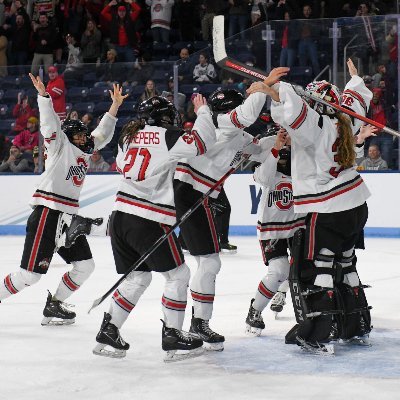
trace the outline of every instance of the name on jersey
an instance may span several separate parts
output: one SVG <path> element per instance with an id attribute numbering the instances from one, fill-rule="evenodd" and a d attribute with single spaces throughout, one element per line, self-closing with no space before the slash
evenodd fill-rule
<path id="1" fill-rule="evenodd" d="M 71 166 L 70 167 L 67 175 L 66 180 L 71 180 L 74 185 L 74 186 L 78 186 L 78 187 L 82 185 L 86 175 L 88 169 L 88 165 L 84 158 L 82 157 L 78 157 L 77 160 L 77 165 Z"/>
<path id="2" fill-rule="evenodd" d="M 275 188 L 275 190 L 270 191 L 268 195 L 268 207 L 274 205 L 281 210 L 287 210 L 291 208 L 293 204 L 293 197 L 292 186 L 290 182 L 280 182 Z"/>
<path id="3" fill-rule="evenodd" d="M 143 144 L 147 145 L 152 144 L 160 144 L 159 133 L 160 132 L 155 132 L 139 131 L 136 135 L 132 141 L 133 143 L 138 144 Z"/>

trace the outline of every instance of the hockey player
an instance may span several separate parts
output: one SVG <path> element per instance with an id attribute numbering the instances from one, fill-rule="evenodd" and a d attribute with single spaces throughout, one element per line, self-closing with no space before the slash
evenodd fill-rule
<path id="1" fill-rule="evenodd" d="M 272 88 L 261 83 L 250 89 L 250 93 L 262 86 L 272 99 L 271 113 L 274 120 L 288 130 L 292 140 L 292 172 L 295 212 L 307 213 L 305 232 L 300 229 L 294 238 L 294 261 L 290 274 L 292 295 L 298 326 L 289 333 L 304 350 L 320 354 L 333 354 L 333 345 L 326 345 L 333 330 L 333 315 L 337 315 L 339 336 L 344 339 L 368 335 L 371 328 L 369 312 L 363 289 L 357 273 L 354 249 L 355 242 L 367 219 L 368 212 L 366 202 L 370 194 L 363 180 L 356 170 L 354 144 L 362 145 L 364 138 L 374 132 L 373 127 L 362 127 L 359 136 L 354 137 L 362 122 L 358 120 L 351 121 L 348 117 L 332 108 L 310 100 L 304 101 L 289 84 L 281 83 Z M 372 94 L 358 75 L 355 67 L 349 58 L 348 66 L 351 77 L 341 97 L 341 101 L 344 106 L 362 115 L 366 114 Z M 309 83 L 306 90 L 330 102 L 339 104 L 340 94 L 337 88 L 327 81 Z"/>
<path id="2" fill-rule="evenodd" d="M 287 134 L 286 130 L 281 128 L 278 132 L 275 143 L 265 161 L 254 170 L 254 180 L 262 186 L 262 195 L 259 206 L 257 229 L 257 234 L 260 244 L 264 262 L 267 267 L 267 273 L 260 282 L 255 296 L 252 300 L 246 320 L 246 332 L 259 336 L 265 325 L 261 314 L 273 297 L 287 280 L 290 268 L 287 251 L 291 244 L 291 239 L 295 231 L 304 226 L 305 214 L 295 214 L 293 208 L 293 201 L 290 160 L 290 138 Z"/>
<path id="3" fill-rule="evenodd" d="M 243 104 L 244 99 L 240 92 L 233 90 L 218 90 L 209 97 L 209 101 L 213 114 L 214 123 L 216 127 L 217 141 L 211 149 L 205 155 L 188 160 L 183 160 L 178 163 L 174 178 L 174 189 L 176 210 L 178 218 L 182 217 L 192 205 L 218 181 L 240 158 L 244 147 L 252 141 L 253 137 L 242 129 L 252 124 L 258 117 L 265 103 L 266 96 L 262 93 L 255 93 L 248 97 Z M 191 321 L 190 332 L 195 334 L 205 342 L 205 348 L 209 350 L 222 351 L 225 338 L 211 329 L 208 323 L 212 316 L 215 291 L 215 281 L 221 266 L 219 254 L 220 248 L 214 217 L 207 199 L 181 226 L 181 233 L 188 249 L 195 258 L 197 263 L 197 271 L 192 279 L 190 287 L 193 303 L 193 316 Z M 288 68 L 278 68 L 271 71 L 268 81 L 272 84 L 287 73 Z M 212 199 L 218 197 L 221 189 L 217 189 L 211 195 Z"/>
<path id="4" fill-rule="evenodd" d="M 40 131 L 44 138 L 46 158 L 46 168 L 30 203 L 33 209 L 27 223 L 27 231 L 22 258 L 19 270 L 6 276 L 0 287 L 0 301 L 38 282 L 42 275 L 47 273 L 55 250 L 68 263 L 72 263 L 73 269 L 64 274 L 54 296 L 49 293 L 43 313 L 42 325 L 55 324 L 73 324 L 76 314 L 67 309 L 63 302 L 75 292 L 88 278 L 93 271 L 95 266 L 89 246 L 85 237 L 80 237 L 70 249 L 62 247 L 57 249 L 56 239 L 58 230 L 62 223 L 63 213 L 75 214 L 79 207 L 79 197 L 86 174 L 91 151 L 102 148 L 111 140 L 115 128 L 117 111 L 125 98 L 122 94 L 122 89 L 116 84 L 111 92 L 112 103 L 109 111 L 105 114 L 97 128 L 90 135 L 85 125 L 79 121 L 68 120 L 62 125 L 52 106 L 52 102 L 41 79 L 30 74 L 31 79 L 38 92 L 38 102 L 40 114 Z"/>
<path id="5" fill-rule="evenodd" d="M 123 275 L 176 221 L 172 180 L 177 160 L 183 157 L 194 157 L 205 153 L 215 141 L 215 133 L 210 111 L 203 96 L 197 95 L 193 101 L 198 118 L 191 132 L 187 133 L 179 126 L 173 126 L 178 114 L 174 106 L 163 97 L 155 96 L 141 103 L 138 109 L 138 121 L 129 123 L 124 127 L 120 138 L 117 159 L 118 169 L 122 175 L 109 225 L 112 246 L 117 272 Z M 172 361 L 199 355 L 202 351 L 202 340 L 182 331 L 187 298 L 187 290 L 190 274 L 175 234 L 174 233 L 155 250 L 138 269 L 130 273 L 124 282 L 114 292 L 109 311 L 105 315 L 96 339 L 98 345 L 93 349 L 94 354 L 119 358 L 124 357 L 129 346 L 120 336 L 119 331 L 151 281 L 153 271 L 161 273 L 166 280 L 162 300 L 163 323 L 162 332 L 162 347 L 166 354 L 165 361 Z M 186 355 L 177 351 L 186 350 Z"/>

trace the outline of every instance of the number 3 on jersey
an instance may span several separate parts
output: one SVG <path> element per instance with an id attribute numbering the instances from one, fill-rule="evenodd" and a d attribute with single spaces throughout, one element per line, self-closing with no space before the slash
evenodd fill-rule
<path id="1" fill-rule="evenodd" d="M 125 178 L 130 179 L 135 179 L 133 180 L 141 181 L 145 179 L 146 170 L 150 162 L 151 156 L 150 151 L 146 148 L 132 148 L 127 151 L 124 159 L 125 165 L 123 169 L 123 174 Z M 138 169 L 137 177 L 127 176 L 130 170 L 135 166 L 135 162 L 138 166 L 140 162 L 140 167 L 135 169 Z"/>

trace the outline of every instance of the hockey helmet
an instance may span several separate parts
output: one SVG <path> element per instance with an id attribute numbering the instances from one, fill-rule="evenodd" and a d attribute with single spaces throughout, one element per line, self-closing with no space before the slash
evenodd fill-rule
<path id="1" fill-rule="evenodd" d="M 340 105 L 340 97 L 341 95 L 339 89 L 334 85 L 324 80 L 325 81 L 314 81 L 310 83 L 306 86 L 305 91 L 307 94 L 311 94 L 324 100 L 337 105 Z M 312 108 L 320 114 L 333 115 L 338 111 L 333 108 L 320 103 L 310 98 L 306 98 L 306 100 Z"/>
<path id="2" fill-rule="evenodd" d="M 90 154 L 93 152 L 94 147 L 94 143 L 93 138 L 89 132 L 87 126 L 83 122 L 79 120 L 67 119 L 62 124 L 61 128 L 71 143 L 73 144 L 85 153 Z M 73 136 L 77 134 L 84 134 L 86 138 L 85 144 L 81 146 L 77 146 L 73 141 Z"/>
<path id="3" fill-rule="evenodd" d="M 170 125 L 176 125 L 180 127 L 182 126 L 180 115 L 176 108 L 170 101 L 163 97 L 159 96 L 154 96 L 140 103 L 137 111 L 139 119 L 143 119 L 150 125 L 161 125 L 165 124 Z"/>
<path id="4" fill-rule="evenodd" d="M 290 176 L 291 176 L 291 147 L 289 146 L 284 146 L 279 152 L 279 158 L 277 166 L 277 171 L 285 175 Z"/>
<path id="5" fill-rule="evenodd" d="M 222 89 L 220 88 L 215 91 L 209 96 L 208 100 L 211 110 L 216 113 L 226 113 L 232 110 L 244 102 L 244 97 L 242 93 L 237 90 L 233 89 Z"/>

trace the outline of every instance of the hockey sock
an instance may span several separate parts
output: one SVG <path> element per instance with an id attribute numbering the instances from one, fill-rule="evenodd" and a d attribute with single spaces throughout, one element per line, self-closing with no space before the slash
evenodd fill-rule
<path id="1" fill-rule="evenodd" d="M 8 274 L 0 285 L 0 301 L 11 296 L 12 295 L 16 294 L 25 288 L 34 284 L 38 282 L 41 276 L 41 274 L 30 272 L 24 269 L 20 268 L 17 272 Z"/>
<path id="2" fill-rule="evenodd" d="M 64 274 L 56 291 L 53 297 L 58 300 L 63 301 L 69 297 L 87 280 L 94 270 L 95 266 L 93 258 L 88 260 L 78 261 L 72 262 L 73 268 L 72 270 Z"/>
<path id="3" fill-rule="evenodd" d="M 108 215 L 102 218 L 104 223 L 98 225 L 93 224 L 91 225 L 90 236 L 105 237 L 109 235 L 109 229 L 108 231 L 110 216 Z"/>
<path id="4" fill-rule="evenodd" d="M 221 267 L 221 261 L 218 253 L 208 255 L 195 257 L 198 264 L 197 270 L 192 280 L 190 289 L 193 301 L 194 317 L 206 320 L 210 320 L 212 315 L 215 290 L 215 285 L 216 277 Z"/>
<path id="5" fill-rule="evenodd" d="M 152 275 L 151 272 L 138 271 L 134 271 L 129 274 L 127 278 L 118 288 L 114 293 L 110 304 L 109 313 L 112 317 L 111 322 L 120 329 L 139 300 L 142 295 L 150 284 L 152 279 Z"/>
<path id="6" fill-rule="evenodd" d="M 169 328 L 173 328 L 181 330 L 183 324 L 187 302 L 187 292 L 190 276 L 190 271 L 186 264 L 184 263 L 176 268 L 162 274 L 166 279 L 164 291 L 162 298 L 162 308 L 165 324 Z"/>
<path id="7" fill-rule="evenodd" d="M 253 303 L 253 307 L 258 311 L 263 311 L 278 289 L 288 277 L 290 265 L 287 257 L 279 257 L 268 261 L 268 267 L 267 273 L 264 277 L 259 284 L 258 289 L 255 295 L 255 300 Z"/>

